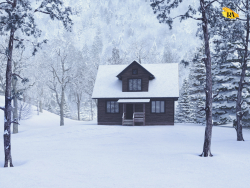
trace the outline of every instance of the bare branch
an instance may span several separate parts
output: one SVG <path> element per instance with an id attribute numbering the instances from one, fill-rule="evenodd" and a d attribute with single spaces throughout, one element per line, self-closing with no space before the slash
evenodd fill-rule
<path id="1" fill-rule="evenodd" d="M 247 8 L 243 1 L 241 1 L 242 3 L 245 7 L 246 8 Z"/>
<path id="2" fill-rule="evenodd" d="M 201 111 L 205 111 L 205 108 L 202 108 L 198 111 L 200 112 Z"/>
<path id="3" fill-rule="evenodd" d="M 213 1 L 206 5 L 205 8 L 206 8 L 216 1 L 219 3 L 221 3 L 217 0 L 213 0 Z"/>
<path id="4" fill-rule="evenodd" d="M 58 80 L 58 81 L 61 85 L 62 83 L 60 80 L 60 79 L 57 74 L 53 66 L 50 67 L 54 70 L 52 71 L 54 75 L 55 75 Z"/>
<path id="5" fill-rule="evenodd" d="M 5 108 L 4 107 L 0 107 L 1 110 L 5 111 Z"/>
<path id="6" fill-rule="evenodd" d="M 23 80 L 23 78 L 19 75 L 15 73 L 12 73 L 12 76 L 16 76 Z"/>
<path id="7" fill-rule="evenodd" d="M 19 124 L 20 125 L 15 118 L 11 123 Z"/>
<path id="8" fill-rule="evenodd" d="M 213 99 L 218 96 L 220 91 L 218 89 L 217 94 L 216 93 L 213 97 Z"/>
<path id="9" fill-rule="evenodd" d="M 186 16 L 195 20 L 203 20 L 203 18 L 195 18 L 191 16 Z M 175 18 L 184 16 L 186 15 L 180 15 L 173 18 L 174 20 Z"/>
<path id="10" fill-rule="evenodd" d="M 238 6 L 237 3 L 235 5 L 242 11 L 245 13 L 247 12 L 245 11 Z"/>
<path id="11" fill-rule="evenodd" d="M 7 2 L 1 2 L 0 5 L 3 4 L 7 3 L 8 4 L 13 5 L 13 3 L 11 1 L 7 0 L 5 1 Z"/>
<path id="12" fill-rule="evenodd" d="M 51 13 L 47 12 L 36 9 L 34 12 L 38 12 L 46 14 L 50 14 Z"/>
<path id="13" fill-rule="evenodd" d="M 247 21 L 247 19 L 235 18 L 242 21 Z M 231 19 L 230 21 L 232 21 Z"/>

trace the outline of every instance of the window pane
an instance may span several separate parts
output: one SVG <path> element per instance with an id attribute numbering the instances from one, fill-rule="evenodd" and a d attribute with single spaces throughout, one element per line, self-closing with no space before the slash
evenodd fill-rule
<path id="1" fill-rule="evenodd" d="M 129 90 L 132 91 L 133 90 L 133 86 L 132 88 L 133 85 L 133 82 L 132 81 L 134 80 L 130 79 L 129 80 Z"/>
<path id="2" fill-rule="evenodd" d="M 164 113 L 164 101 L 161 101 L 161 113 Z"/>
<path id="3" fill-rule="evenodd" d="M 137 79 L 132 79 L 133 81 L 133 90 L 136 91 L 137 89 Z"/>
<path id="4" fill-rule="evenodd" d="M 160 113 L 160 101 L 156 101 L 156 113 Z"/>
<path id="5" fill-rule="evenodd" d="M 115 113 L 119 113 L 119 103 L 115 102 Z"/>
<path id="6" fill-rule="evenodd" d="M 111 113 L 114 113 L 114 101 L 111 101 Z"/>
<path id="7" fill-rule="evenodd" d="M 152 113 L 155 113 L 155 101 L 152 101 L 151 110 Z"/>
<path id="8" fill-rule="evenodd" d="M 138 79 L 138 89 L 136 90 L 141 90 L 141 79 Z"/>
<path id="9" fill-rule="evenodd" d="M 107 101 L 107 113 L 110 113 L 110 101 Z"/>

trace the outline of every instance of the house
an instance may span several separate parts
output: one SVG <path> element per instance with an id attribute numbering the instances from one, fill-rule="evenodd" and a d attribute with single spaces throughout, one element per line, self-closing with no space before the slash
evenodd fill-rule
<path id="1" fill-rule="evenodd" d="M 97 111 L 97 120 L 99 125 L 174 125 L 174 103 L 178 100 L 179 94 L 178 71 L 178 63 L 158 64 L 140 64 L 135 61 L 128 65 L 100 65 L 98 71 L 92 97 L 92 99 L 97 99 L 98 108 Z"/>

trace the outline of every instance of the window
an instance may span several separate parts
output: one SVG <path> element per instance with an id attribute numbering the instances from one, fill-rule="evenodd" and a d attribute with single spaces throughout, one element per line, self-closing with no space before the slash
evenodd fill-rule
<path id="1" fill-rule="evenodd" d="M 129 91 L 141 91 L 141 79 L 129 79 Z"/>
<path id="2" fill-rule="evenodd" d="M 107 113 L 119 113 L 119 103 L 116 102 L 118 101 L 107 101 L 107 106 L 106 110 L 107 108 Z"/>
<path id="3" fill-rule="evenodd" d="M 132 73 L 133 75 L 137 75 L 138 73 L 138 69 L 132 69 Z"/>
<path id="4" fill-rule="evenodd" d="M 151 101 L 151 112 L 154 113 L 165 113 L 165 101 Z"/>

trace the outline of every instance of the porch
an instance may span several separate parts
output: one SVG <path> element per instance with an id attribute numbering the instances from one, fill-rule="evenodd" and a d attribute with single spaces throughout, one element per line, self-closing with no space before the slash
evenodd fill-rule
<path id="1" fill-rule="evenodd" d="M 149 103 L 150 101 L 150 99 L 120 99 L 116 102 L 124 104 L 123 105 L 122 120 L 122 125 L 131 125 L 133 126 L 136 125 L 134 124 L 139 122 L 145 125 L 145 103 Z"/>

